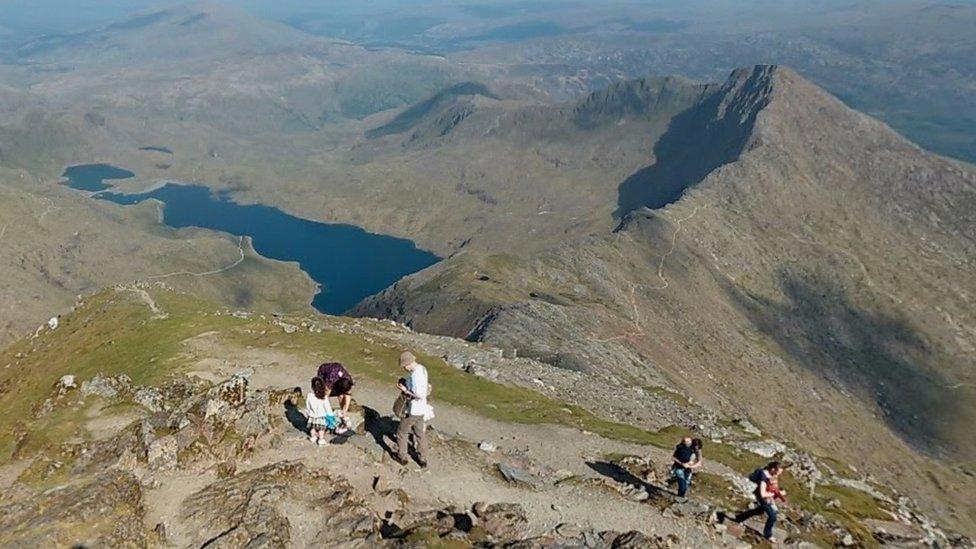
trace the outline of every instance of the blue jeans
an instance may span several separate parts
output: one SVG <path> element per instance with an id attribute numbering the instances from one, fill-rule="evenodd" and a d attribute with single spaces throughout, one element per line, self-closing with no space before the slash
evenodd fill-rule
<path id="1" fill-rule="evenodd" d="M 683 497 L 685 496 L 690 486 L 693 473 L 692 470 L 684 468 L 675 467 L 672 472 L 678 484 L 678 496 Z"/>
<path id="2" fill-rule="evenodd" d="M 776 505 L 772 502 L 757 498 L 757 507 L 739 514 L 735 517 L 734 521 L 740 523 L 752 517 L 757 516 L 762 514 L 766 514 L 766 521 L 763 531 L 763 535 L 767 540 L 773 536 L 773 529 L 777 520 L 778 511 Z"/>

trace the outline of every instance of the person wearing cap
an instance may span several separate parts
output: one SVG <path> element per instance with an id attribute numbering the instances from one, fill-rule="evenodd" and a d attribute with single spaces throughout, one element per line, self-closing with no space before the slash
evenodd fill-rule
<path id="1" fill-rule="evenodd" d="M 429 390 L 428 376 L 427 369 L 421 364 L 416 361 L 416 357 L 411 352 L 403 352 L 399 359 L 399 366 L 409 373 L 406 384 L 398 383 L 398 389 L 410 399 L 405 417 L 401 418 L 397 431 L 398 454 L 395 458 L 398 463 L 405 466 L 408 462 L 408 441 L 411 434 L 414 440 L 414 447 L 418 458 L 417 462 L 422 467 L 427 467 L 427 459 L 426 418 L 429 413 L 429 405 L 427 401 Z"/>

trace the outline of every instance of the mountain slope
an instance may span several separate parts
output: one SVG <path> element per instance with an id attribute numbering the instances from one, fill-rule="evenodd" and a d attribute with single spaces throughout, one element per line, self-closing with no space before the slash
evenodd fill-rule
<path id="1" fill-rule="evenodd" d="M 458 108 L 458 103 L 468 98 L 481 97 L 492 99 L 499 99 L 486 86 L 473 82 L 466 82 L 451 86 L 435 94 L 429 98 L 406 109 L 400 113 L 389 122 L 379 127 L 368 130 L 365 135 L 370 139 L 403 132 L 410 129 L 434 112 Z"/>
<path id="2" fill-rule="evenodd" d="M 69 309 L 77 295 L 105 287 L 138 279 L 164 281 L 172 287 L 193 290 L 231 306 L 284 310 L 300 309 L 314 292 L 314 284 L 295 266 L 266 260 L 252 251 L 248 242 L 203 230 L 171 230 L 158 225 L 158 212 L 155 205 L 126 209 L 98 202 L 69 189 L 52 184 L 52 188 L 20 172 L 0 170 L 0 343 L 6 343 Z"/>
<path id="3" fill-rule="evenodd" d="M 702 419 L 711 431 L 706 462 L 690 499 L 675 498 L 665 482 L 673 441 L 687 430 L 674 426 L 656 431 L 606 418 L 606 406 L 593 413 L 576 403 L 597 391 L 579 391 L 580 380 L 530 360 L 503 358 L 497 349 L 414 332 L 388 322 L 308 315 L 286 317 L 227 311 L 210 302 L 154 284 L 122 286 L 82 297 L 56 328 L 46 328 L 0 351 L 0 360 L 13 366 L 0 371 L 0 542 L 5 545 L 204 545 L 210 540 L 233 546 L 273 541 L 283 546 L 406 547 L 426 546 L 479 547 L 484 545 L 581 546 L 598 539 L 614 546 L 667 547 L 674 545 L 732 547 L 758 542 L 755 532 L 715 526 L 716 511 L 744 506 L 750 499 L 747 475 L 770 446 L 797 464 L 781 481 L 794 495 L 782 515 L 790 540 L 832 545 L 846 539 L 872 546 L 882 534 L 904 543 L 966 544 L 969 540 L 944 532 L 888 487 L 858 479 L 854 470 L 836 459 L 820 459 L 779 443 L 746 423 L 713 417 Z M 396 421 L 387 414 L 397 357 L 403 348 L 415 351 L 438 388 L 429 470 L 403 467 L 385 458 Z M 354 432 L 322 448 L 305 437 L 301 388 L 293 389 L 322 360 L 343 361 L 357 381 L 350 419 Z"/>
<path id="4" fill-rule="evenodd" d="M 617 185 L 647 163 L 655 142 L 676 115 L 698 102 L 709 92 L 709 87 L 675 78 L 648 78 L 619 84 L 609 90 L 564 103 L 545 104 L 509 99 L 496 100 L 482 95 L 453 95 L 445 91 L 387 118 L 370 120 L 376 133 L 337 155 L 340 162 L 323 166 L 321 177 L 336 189 L 325 198 L 318 186 L 294 199 L 313 211 L 316 204 L 339 211 L 353 211 L 369 201 L 371 212 L 360 214 L 364 221 L 383 224 L 373 229 L 383 232 L 405 232 L 423 245 L 446 255 L 461 248 L 537 250 L 570 237 L 612 228 Z M 408 116 L 412 123 L 399 127 L 397 116 Z"/>
<path id="5" fill-rule="evenodd" d="M 787 69 L 759 67 L 734 73 L 719 92 L 691 109 L 678 143 L 707 143 L 719 158 L 691 176 L 659 167 L 669 159 L 660 155 L 633 187 L 643 198 L 675 184 L 685 195 L 667 208 L 631 212 L 615 233 L 589 236 L 534 257 L 461 254 L 404 281 L 358 308 L 359 313 L 397 318 L 419 329 L 483 340 L 561 366 L 607 376 L 620 389 L 647 381 L 677 389 L 712 407 L 742 414 L 825 452 L 861 461 L 865 470 L 925 496 L 927 505 L 958 526 L 974 524 L 968 477 L 930 460 L 937 455 L 961 465 L 976 457 L 968 427 L 976 416 L 973 371 L 976 336 L 972 303 L 976 282 L 970 274 L 976 254 L 976 169 L 926 153 L 881 124 L 850 109 Z M 958 504 L 950 511 L 936 504 L 946 497 Z"/>

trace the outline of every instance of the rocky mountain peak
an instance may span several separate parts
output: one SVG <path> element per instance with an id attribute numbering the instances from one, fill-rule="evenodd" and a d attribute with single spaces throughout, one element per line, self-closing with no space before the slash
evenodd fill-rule
<path id="1" fill-rule="evenodd" d="M 782 79 L 777 76 L 784 71 L 780 67 L 773 65 L 758 65 L 751 68 L 744 68 L 733 71 L 718 93 L 721 98 L 717 111 L 717 117 L 725 117 L 730 111 L 738 113 L 741 123 L 753 117 L 768 104 L 774 91 Z"/>

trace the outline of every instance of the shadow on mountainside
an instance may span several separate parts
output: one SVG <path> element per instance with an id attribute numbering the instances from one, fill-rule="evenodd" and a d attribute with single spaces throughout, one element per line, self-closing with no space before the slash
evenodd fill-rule
<path id="1" fill-rule="evenodd" d="M 734 301 L 760 331 L 774 340 L 791 361 L 843 385 L 846 390 L 874 401 L 891 429 L 912 446 L 925 454 L 936 455 L 955 447 L 953 429 L 967 412 L 960 399 L 949 387 L 948 381 L 936 368 L 936 353 L 925 340 L 906 320 L 875 311 L 866 310 L 851 301 L 844 289 L 838 284 L 820 277 L 802 277 L 781 270 L 779 285 L 785 300 L 781 302 L 749 295 L 733 287 L 727 288 Z"/>
<path id="2" fill-rule="evenodd" d="M 619 220 L 632 211 L 643 207 L 659 209 L 678 200 L 687 189 L 699 183 L 712 171 L 737 159 L 747 144 L 758 113 L 768 102 L 761 93 L 763 73 L 756 71 L 736 87 L 731 82 L 696 105 L 675 116 L 654 147 L 655 163 L 639 170 L 618 185 L 618 206 L 613 216 Z"/>

